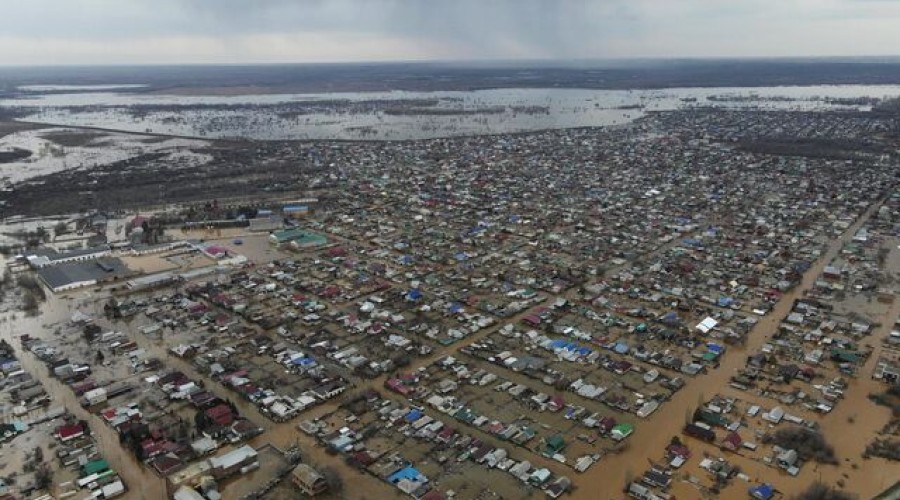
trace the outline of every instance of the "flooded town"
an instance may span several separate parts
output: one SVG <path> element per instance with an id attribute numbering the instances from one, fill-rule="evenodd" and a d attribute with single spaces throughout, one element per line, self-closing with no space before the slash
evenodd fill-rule
<path id="1" fill-rule="evenodd" d="M 3 123 L 2 340 L 0 347 L 4 429 L 0 463 L 0 491 L 11 498 L 272 499 L 309 498 L 605 498 L 893 498 L 900 486 L 900 281 L 900 194 L 896 162 L 900 120 L 891 100 L 861 96 L 827 109 L 768 108 L 731 96 L 731 106 L 712 99 L 643 112 L 626 123 L 483 134 L 397 141 L 260 141 L 164 136 L 53 122 L 11 121 Z M 433 103 L 392 104 L 393 114 L 434 116 Z"/>
<path id="2" fill-rule="evenodd" d="M 0 38 L 0 500 L 900 500 L 900 1 L 866 0 L 256 0 L 22 0 L 3 2 Z"/>

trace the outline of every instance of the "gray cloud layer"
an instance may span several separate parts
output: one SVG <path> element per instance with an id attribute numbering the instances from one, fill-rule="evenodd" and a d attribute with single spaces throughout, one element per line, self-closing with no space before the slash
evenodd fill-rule
<path id="1" fill-rule="evenodd" d="M 7 0 L 4 10 L 5 25 L 0 33 L 0 64 L 179 62 L 256 62 L 441 59 L 576 58 L 629 57 L 831 55 L 894 55 L 900 48 L 900 2 L 892 0 L 77 0 Z"/>

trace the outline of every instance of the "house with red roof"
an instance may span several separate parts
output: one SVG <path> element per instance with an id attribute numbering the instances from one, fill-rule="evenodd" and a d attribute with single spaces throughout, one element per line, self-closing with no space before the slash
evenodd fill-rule
<path id="1" fill-rule="evenodd" d="M 541 320 L 538 316 L 534 314 L 531 314 L 526 316 L 521 320 L 531 326 L 535 327 L 540 325 L 541 324 Z"/>
<path id="2" fill-rule="evenodd" d="M 724 439 L 722 443 L 722 448 L 730 451 L 735 452 L 739 450 L 743 443 L 743 442 L 739 435 L 735 432 L 730 432 Z"/>
<path id="3" fill-rule="evenodd" d="M 141 443 L 142 458 L 147 459 L 152 458 L 162 454 L 166 451 L 165 445 L 165 441 L 155 441 L 151 439 L 147 439 Z"/>
<path id="4" fill-rule="evenodd" d="M 548 409 L 552 412 L 557 412 L 561 410 L 565 406 L 565 402 L 562 396 L 558 395 L 553 395 L 548 403 Z"/>
<path id="5" fill-rule="evenodd" d="M 601 434 L 609 434 L 613 428 L 617 423 L 616 419 L 609 417 L 603 417 L 598 424 L 598 429 Z"/>
<path id="6" fill-rule="evenodd" d="M 444 427 L 437 435 L 437 439 L 442 443 L 446 443 L 450 442 L 453 437 L 455 433 L 454 429 L 450 427 Z"/>
<path id="7" fill-rule="evenodd" d="M 84 435 L 84 427 L 80 424 L 73 424 L 59 427 L 56 434 L 61 441 L 66 442 L 71 440 L 76 439 Z"/>
<path id="8" fill-rule="evenodd" d="M 184 462 L 171 452 L 167 454 L 158 456 L 152 461 L 152 466 L 161 476 L 165 477 L 174 473 L 183 468 L 184 468 Z"/>
<path id="9" fill-rule="evenodd" d="M 681 444 L 670 444 L 667 448 L 667 452 L 672 456 L 680 457 L 686 460 L 691 457 L 691 453 L 688 447 Z"/>
<path id="10" fill-rule="evenodd" d="M 142 227 L 145 222 L 149 222 L 148 218 L 141 215 L 137 215 L 130 221 L 130 225 L 132 229 Z"/>
<path id="11" fill-rule="evenodd" d="M 227 404 L 220 404 L 205 411 L 205 415 L 213 422 L 217 425 L 222 426 L 222 427 L 231 425 L 233 423 L 234 417 L 232 410 Z"/>
<path id="12" fill-rule="evenodd" d="M 363 467 L 367 467 L 372 464 L 375 463 L 376 459 L 369 451 L 362 451 L 356 452 L 353 456 L 354 460 Z"/>
<path id="13" fill-rule="evenodd" d="M 409 395 L 413 390 L 412 388 L 404 384 L 404 382 L 397 378 L 393 378 L 386 381 L 385 384 L 388 389 L 393 391 L 404 396 Z"/>

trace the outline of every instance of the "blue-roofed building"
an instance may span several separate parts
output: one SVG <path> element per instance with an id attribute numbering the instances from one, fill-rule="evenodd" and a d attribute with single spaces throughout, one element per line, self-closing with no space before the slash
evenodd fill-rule
<path id="1" fill-rule="evenodd" d="M 423 415 L 422 411 L 417 409 L 413 409 L 404 417 L 407 422 L 411 423 L 416 421 L 420 419 Z"/>
<path id="2" fill-rule="evenodd" d="M 415 492 L 426 487 L 429 479 L 413 467 L 405 467 L 395 472 L 387 477 L 386 481 L 393 485 L 405 493 L 411 495 Z"/>
<path id="3" fill-rule="evenodd" d="M 676 312 L 667 312 L 662 318 L 662 323 L 669 325 L 677 325 L 681 323 Z"/>
<path id="4" fill-rule="evenodd" d="M 563 348 L 567 345 L 567 341 L 560 339 L 558 339 L 551 342 L 550 347 L 555 350 L 555 349 L 559 349 Z"/>
<path id="5" fill-rule="evenodd" d="M 0 360 L 0 370 L 7 374 L 11 372 L 19 370 L 21 366 L 18 360 L 14 359 L 10 359 L 6 359 Z"/>
<path id="6" fill-rule="evenodd" d="M 721 354 L 725 351 L 725 347 L 717 344 L 715 343 L 709 342 L 711 343 L 707 343 L 707 349 L 711 352 L 718 354 Z"/>
<path id="7" fill-rule="evenodd" d="M 292 362 L 293 365 L 296 366 L 309 369 L 317 365 L 315 359 L 308 357 L 299 357 L 293 359 Z"/>
<path id="8" fill-rule="evenodd" d="M 309 212 L 309 207 L 305 205 L 287 205 L 283 207 L 282 211 L 285 217 L 301 217 L 306 216 Z"/>
<path id="9" fill-rule="evenodd" d="M 409 301 L 416 301 L 420 300 L 423 296 L 422 292 L 418 289 L 414 288 L 407 291 L 405 298 Z"/>
<path id="10" fill-rule="evenodd" d="M 769 500 L 773 498 L 775 494 L 774 486 L 767 484 L 762 484 L 757 486 L 750 488 L 749 493 L 751 498 L 759 500 Z"/>

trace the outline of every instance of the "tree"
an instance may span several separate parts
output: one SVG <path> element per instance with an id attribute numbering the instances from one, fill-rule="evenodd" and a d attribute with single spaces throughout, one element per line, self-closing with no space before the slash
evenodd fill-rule
<path id="1" fill-rule="evenodd" d="M 854 500 L 854 496 L 831 487 L 821 482 L 817 481 L 812 484 L 805 490 L 795 497 L 795 500 Z"/>
<path id="2" fill-rule="evenodd" d="M 86 341 L 92 342 L 101 331 L 101 329 L 99 326 L 92 323 L 88 323 L 90 324 L 85 325 L 83 329 L 83 336 Z"/>
<path id="3" fill-rule="evenodd" d="M 785 449 L 794 449 L 803 460 L 812 460 L 819 463 L 830 464 L 837 464 L 838 461 L 835 455 L 833 447 L 827 443 L 823 434 L 809 429 L 798 427 L 791 427 L 777 430 L 770 438 L 772 442 Z"/>
<path id="4" fill-rule="evenodd" d="M 35 473 L 34 479 L 35 485 L 37 489 L 44 489 L 48 488 L 51 484 L 52 480 L 52 473 L 49 467 L 46 463 L 41 462 L 37 469 Z"/>
<path id="5" fill-rule="evenodd" d="M 30 291 L 26 290 L 23 297 L 23 309 L 27 314 L 29 316 L 36 316 L 38 312 L 39 308 L 39 304 L 37 299 L 35 295 Z"/>
<path id="6" fill-rule="evenodd" d="M 64 221 L 60 221 L 54 226 L 53 231 L 55 236 L 58 237 L 65 234 L 69 233 L 68 226 Z"/>
<path id="7" fill-rule="evenodd" d="M 327 483 L 330 490 L 335 493 L 340 493 L 344 487 L 344 482 L 343 478 L 337 470 L 330 466 L 326 466 L 319 469 L 319 471 Z"/>
<path id="8" fill-rule="evenodd" d="M 195 425 L 198 430 L 202 432 L 206 428 L 208 424 L 208 418 L 205 413 L 201 409 L 195 414 L 194 421 Z"/>

